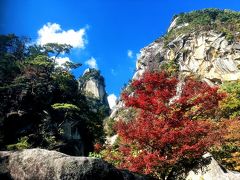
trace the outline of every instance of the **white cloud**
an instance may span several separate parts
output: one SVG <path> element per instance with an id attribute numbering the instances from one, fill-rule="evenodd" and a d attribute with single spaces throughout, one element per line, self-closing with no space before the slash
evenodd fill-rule
<path id="1" fill-rule="evenodd" d="M 115 107 L 113 106 L 117 106 L 116 105 L 117 98 L 115 94 L 111 94 L 107 97 L 110 108 L 112 109 Z"/>
<path id="2" fill-rule="evenodd" d="M 141 53 L 136 53 L 136 58 L 139 59 L 141 55 Z"/>
<path id="3" fill-rule="evenodd" d="M 127 54 L 129 58 L 133 58 L 133 51 L 132 50 L 128 50 L 127 53 Z"/>
<path id="4" fill-rule="evenodd" d="M 99 69 L 98 68 L 98 66 L 95 58 L 91 57 L 90 59 L 85 62 L 85 64 L 86 64 L 91 68 Z"/>
<path id="5" fill-rule="evenodd" d="M 84 48 L 86 43 L 87 42 L 85 38 L 86 30 L 87 26 L 86 28 L 82 28 L 77 31 L 70 29 L 66 31 L 62 29 L 60 25 L 56 23 L 46 23 L 38 32 L 38 38 L 37 43 L 41 45 L 43 45 L 49 43 L 68 44 L 72 46 L 74 47 L 72 48 Z"/>
<path id="6" fill-rule="evenodd" d="M 57 66 L 59 66 L 63 67 L 63 64 L 67 62 L 68 62 L 72 61 L 67 57 L 57 57 L 55 60 L 55 61 L 57 64 Z M 54 58 L 54 57 L 53 56 L 53 58 Z"/>

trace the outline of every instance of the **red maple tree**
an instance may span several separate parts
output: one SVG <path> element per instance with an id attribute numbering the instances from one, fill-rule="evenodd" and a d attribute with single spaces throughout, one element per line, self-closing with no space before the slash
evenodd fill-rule
<path id="1" fill-rule="evenodd" d="M 141 173 L 150 174 L 163 178 L 169 173 L 170 169 L 180 161 L 184 159 L 198 158 L 211 146 L 216 143 L 219 135 L 215 129 L 215 123 L 209 119 L 214 116 L 218 106 L 218 102 L 224 97 L 224 94 L 218 92 L 218 87 L 211 87 L 205 83 L 189 78 L 180 83 L 177 78 L 168 76 L 166 72 L 146 72 L 141 79 L 133 81 L 130 85 L 134 92 L 123 92 L 122 97 L 126 108 L 132 107 L 138 111 L 134 118 L 127 121 L 120 120 L 117 124 L 116 129 L 120 139 L 119 146 L 117 150 L 120 154 L 118 164 L 119 168 L 126 168 L 132 171 Z M 175 100 L 173 100 L 177 93 L 176 90 L 179 84 L 182 83 L 181 92 L 181 96 Z"/>

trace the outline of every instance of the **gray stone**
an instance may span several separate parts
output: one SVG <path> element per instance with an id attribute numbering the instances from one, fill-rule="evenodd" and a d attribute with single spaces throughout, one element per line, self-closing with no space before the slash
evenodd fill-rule
<path id="1" fill-rule="evenodd" d="M 87 96 L 88 95 L 89 95 L 99 100 L 103 103 L 109 106 L 107 99 L 107 94 L 105 88 L 104 79 L 101 75 L 99 71 L 95 69 L 86 69 L 83 74 L 83 78 L 85 76 L 89 76 L 88 74 L 94 73 L 99 75 L 95 76 L 93 74 L 84 81 L 79 83 L 79 88 L 81 92 L 85 92 Z"/>
<path id="2" fill-rule="evenodd" d="M 204 155 L 203 158 L 210 158 L 210 163 L 197 169 L 191 170 L 188 174 L 186 178 L 186 180 L 201 180 L 199 179 L 208 180 L 239 180 L 240 178 L 240 173 L 238 172 L 226 170 L 226 169 L 220 166 L 214 158 L 212 158 L 211 154 L 208 153 Z"/>
<path id="3" fill-rule="evenodd" d="M 137 180 L 150 179 L 146 177 L 136 174 L 131 173 L 127 171 L 121 171 L 106 162 L 102 160 L 97 158 L 83 157 L 79 157 L 69 156 L 59 152 L 46 150 L 42 149 L 27 149 L 20 151 L 14 152 L 6 151 L 0 152 L 0 179 L 16 179 L 21 180 L 30 179 L 49 180 L 47 179 L 56 180 L 64 179 L 66 180 L 70 179 L 89 180 Z"/>
<path id="4" fill-rule="evenodd" d="M 91 79 L 86 82 L 85 89 L 86 92 L 89 92 L 93 94 L 93 96 L 99 99 L 103 99 L 105 94 L 106 94 L 104 86 L 97 80 L 92 78 L 93 79 Z"/>
<path id="5" fill-rule="evenodd" d="M 179 64 L 180 68 L 179 67 L 180 73 L 187 74 L 193 73 L 203 78 L 210 80 L 214 85 L 214 79 L 218 82 L 228 81 L 240 79 L 240 71 L 238 68 L 240 58 L 239 43 L 237 42 L 228 42 L 225 37 L 221 33 L 217 33 L 213 31 L 197 33 L 193 32 L 189 34 L 184 34 L 180 35 L 173 40 L 166 46 L 163 41 L 163 38 L 160 38 L 141 50 L 141 55 L 137 62 L 137 67 L 135 75 L 134 74 L 133 79 L 137 79 L 141 77 L 142 73 L 147 70 L 158 69 L 162 62 L 168 62 L 169 60 L 173 60 Z M 171 28 L 175 28 L 174 21 Z"/>
<path id="6" fill-rule="evenodd" d="M 206 153 L 201 159 L 196 160 L 193 164 L 189 164 L 185 166 L 179 166 L 174 167 L 167 178 L 167 180 L 239 180 L 240 178 L 240 173 L 235 171 L 231 171 L 226 169 L 222 166 L 218 164 L 216 160 L 214 159 L 210 153 Z"/>

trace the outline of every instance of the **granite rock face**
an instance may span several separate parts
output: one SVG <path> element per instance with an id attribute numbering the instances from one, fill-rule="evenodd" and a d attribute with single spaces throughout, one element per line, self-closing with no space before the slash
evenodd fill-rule
<path id="1" fill-rule="evenodd" d="M 191 170 L 188 174 L 186 178 L 186 180 L 197 180 L 201 179 L 212 180 L 239 180 L 240 178 L 240 174 L 239 172 L 231 171 L 228 170 L 219 165 L 215 159 L 211 157 L 211 156 L 209 153 L 204 155 L 204 158 L 208 158 L 210 159 L 210 163 L 209 164 L 197 169 Z"/>
<path id="2" fill-rule="evenodd" d="M 105 88 L 105 84 L 103 76 L 99 73 L 101 72 L 95 69 L 86 69 L 83 74 L 79 84 L 80 87 L 79 87 L 81 91 L 85 93 L 87 96 L 91 96 L 99 100 L 108 106 L 107 95 Z"/>
<path id="3" fill-rule="evenodd" d="M 7 151 L 3 152 L 0 152 L 0 179 L 17 179 L 21 180 L 28 179 L 40 179 L 45 180 L 49 179 L 53 180 L 68 179 L 93 180 L 136 180 L 149 179 L 143 176 L 131 173 L 127 171 L 121 171 L 104 161 L 100 159 L 87 157 L 80 157 L 70 156 L 60 153 L 56 151 L 52 151 L 41 149 L 26 149 L 26 150 L 14 152 Z"/>
<path id="4" fill-rule="evenodd" d="M 183 81 L 186 76 L 191 76 L 193 75 L 201 79 L 211 85 L 220 84 L 226 81 L 240 80 L 240 39 L 236 39 L 232 41 L 228 40 L 225 34 L 217 32 L 213 30 L 208 31 L 204 30 L 200 31 L 194 31 L 185 33 L 181 33 L 177 36 L 169 41 L 165 41 L 165 37 L 160 37 L 140 51 L 140 56 L 136 63 L 136 71 L 132 79 L 139 79 L 146 70 L 161 70 L 164 64 L 172 63 L 176 64 L 178 73 Z M 188 23 L 177 25 L 178 16 L 172 22 L 168 30 L 167 34 L 173 30 L 177 31 L 189 25 Z M 111 118 L 118 118 L 118 113 L 124 106 L 120 99 L 120 101 L 111 115 Z M 235 32 L 235 36 L 238 37 L 240 32 Z"/>
<path id="5" fill-rule="evenodd" d="M 160 38 L 146 47 L 141 50 L 141 56 L 137 61 L 136 68 L 137 70 L 133 78 L 134 79 L 140 77 L 143 72 L 148 69 L 159 69 L 162 63 L 170 61 L 173 61 L 177 63 L 179 67 L 179 72 L 185 75 L 194 74 L 199 76 L 203 79 L 209 83 L 221 82 L 226 81 L 230 81 L 240 79 L 240 72 L 239 68 L 240 62 L 240 42 L 231 42 L 227 40 L 224 34 L 220 33 L 220 34 L 213 31 L 204 31 L 200 33 L 193 32 L 188 34 L 183 34 L 178 37 L 167 44 L 164 43 L 164 39 Z"/>
<path id="6" fill-rule="evenodd" d="M 0 152 L 0 179 L 16 179 L 23 180 L 27 179 L 58 180 L 62 179 L 97 180 L 149 180 L 154 178 L 146 176 L 137 174 L 124 170 L 119 170 L 114 167 L 106 162 L 100 159 L 87 157 L 81 157 L 71 156 L 60 153 L 56 151 L 52 151 L 41 149 L 28 149 L 24 150 L 15 152 L 5 151 Z M 196 180 L 202 179 L 209 180 L 236 180 L 240 179 L 240 173 L 232 171 L 227 170 L 222 167 L 212 158 L 210 154 L 206 154 L 202 157 L 205 159 L 204 164 L 199 167 L 193 167 L 188 171 L 183 174 L 175 172 L 166 179 L 171 180 L 179 180 L 177 179 Z"/>
<path id="7" fill-rule="evenodd" d="M 202 158 L 200 162 L 189 169 L 187 170 L 183 170 L 184 173 L 178 173 L 177 171 L 171 174 L 174 176 L 171 176 L 171 175 L 166 179 L 171 180 L 183 180 L 181 179 L 190 180 L 239 180 L 240 178 L 240 173 L 235 171 L 230 171 L 226 169 L 222 166 L 218 164 L 218 162 L 214 159 L 210 153 L 206 153 Z M 175 175 L 172 174 L 176 173 L 175 174 Z"/>

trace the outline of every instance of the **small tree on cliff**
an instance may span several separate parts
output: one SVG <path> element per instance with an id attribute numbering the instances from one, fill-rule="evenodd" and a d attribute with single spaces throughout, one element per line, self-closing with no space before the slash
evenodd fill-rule
<path id="1" fill-rule="evenodd" d="M 170 77 L 164 72 L 156 72 L 152 73 L 146 72 L 141 79 L 133 81 L 131 85 L 132 92 L 124 92 L 121 97 L 125 103 L 126 108 L 132 107 L 136 109 L 138 113 L 134 118 L 127 121 L 118 121 L 116 128 L 120 138 L 119 147 L 115 150 L 110 159 L 115 160 L 120 168 L 126 168 L 132 171 L 153 175 L 157 177 L 165 178 L 172 168 L 180 162 L 200 157 L 203 153 L 207 151 L 209 147 L 215 143 L 218 138 L 216 132 L 214 123 L 208 119 L 213 116 L 218 106 L 218 103 L 224 95 L 217 92 L 218 88 L 208 86 L 206 83 L 188 79 L 183 83 L 182 88 L 181 97 L 172 102 L 172 98 L 176 96 L 176 88 L 179 82 L 176 77 Z"/>

